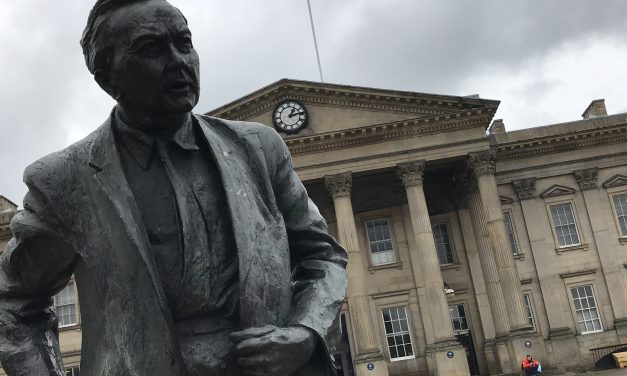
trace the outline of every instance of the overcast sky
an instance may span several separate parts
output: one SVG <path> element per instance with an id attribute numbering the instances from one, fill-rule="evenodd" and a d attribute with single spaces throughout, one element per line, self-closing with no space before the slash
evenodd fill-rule
<path id="1" fill-rule="evenodd" d="M 592 99 L 605 98 L 609 113 L 627 112 L 627 1 L 623 0 L 337 0 L 311 0 L 326 82 L 382 88 L 453 95 L 479 94 L 484 98 L 502 100 L 496 117 L 504 119 L 507 129 L 512 130 L 577 119 Z M 106 119 L 114 102 L 98 87 L 85 67 L 78 42 L 93 0 L 0 0 L 0 101 L 3 116 L 0 122 L 0 194 L 20 204 L 26 189 L 21 180 L 23 169 L 35 159 L 64 147 L 84 137 Z M 201 62 L 201 96 L 196 112 L 206 112 L 282 78 L 319 80 L 305 0 L 171 0 L 187 15 Z"/>

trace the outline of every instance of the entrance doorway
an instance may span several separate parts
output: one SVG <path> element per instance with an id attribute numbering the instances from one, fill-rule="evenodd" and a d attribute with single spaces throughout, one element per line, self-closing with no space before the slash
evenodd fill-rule
<path id="1" fill-rule="evenodd" d="M 337 367 L 338 367 L 337 376 L 354 376 L 355 374 L 350 346 L 349 338 L 349 334 L 347 328 L 348 326 L 346 321 L 346 317 L 343 312 L 340 317 L 340 321 L 341 335 L 340 343 L 337 345 L 336 352 L 334 355 Z"/>
<path id="2" fill-rule="evenodd" d="M 479 376 L 479 369 L 476 352 L 472 335 L 466 315 L 464 304 L 454 304 L 449 306 L 450 315 L 454 333 L 459 343 L 464 347 L 471 376 Z"/>

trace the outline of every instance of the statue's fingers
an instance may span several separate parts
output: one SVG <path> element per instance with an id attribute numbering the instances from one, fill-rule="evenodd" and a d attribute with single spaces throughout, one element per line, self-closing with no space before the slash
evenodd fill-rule
<path id="1" fill-rule="evenodd" d="M 272 331 L 276 330 L 276 327 L 272 325 L 266 325 L 268 326 L 247 328 L 247 329 L 240 331 L 230 333 L 230 338 L 234 343 L 238 343 L 247 339 L 260 337 L 267 334 L 272 332 Z"/>
<path id="2" fill-rule="evenodd" d="M 262 339 L 256 338 L 250 338 L 240 342 L 235 346 L 235 350 L 239 357 L 245 357 L 255 355 L 263 356 L 269 347 L 269 342 Z"/>

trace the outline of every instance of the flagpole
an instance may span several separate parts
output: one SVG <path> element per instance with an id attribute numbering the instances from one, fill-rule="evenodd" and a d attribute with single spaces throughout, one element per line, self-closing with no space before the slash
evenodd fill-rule
<path id="1" fill-rule="evenodd" d="M 316 55 L 319 73 L 321 82 L 325 82 L 324 81 L 322 70 L 319 53 L 317 41 L 312 13 L 310 2 L 310 0 L 307 0 L 307 3 L 309 14 L 310 19 L 313 38 Z"/>

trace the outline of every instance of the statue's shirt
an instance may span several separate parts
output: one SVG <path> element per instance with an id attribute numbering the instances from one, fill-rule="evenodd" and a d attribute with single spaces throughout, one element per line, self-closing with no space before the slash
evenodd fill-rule
<path id="1" fill-rule="evenodd" d="M 239 304 L 238 260 L 227 202 L 219 172 L 199 125 L 191 121 L 173 132 L 160 134 L 147 133 L 130 127 L 115 117 L 116 140 L 126 178 L 133 193 L 141 215 L 172 315 L 181 343 L 184 358 L 191 356 L 206 357 L 208 353 L 214 353 L 217 358 L 225 357 L 229 347 L 228 333 L 236 330 Z M 205 348 L 205 342 L 214 342 L 213 348 Z M 185 354 L 187 346 L 195 354 Z M 221 368 L 226 365 L 215 365 Z M 225 375 L 233 374 L 225 371 Z"/>

